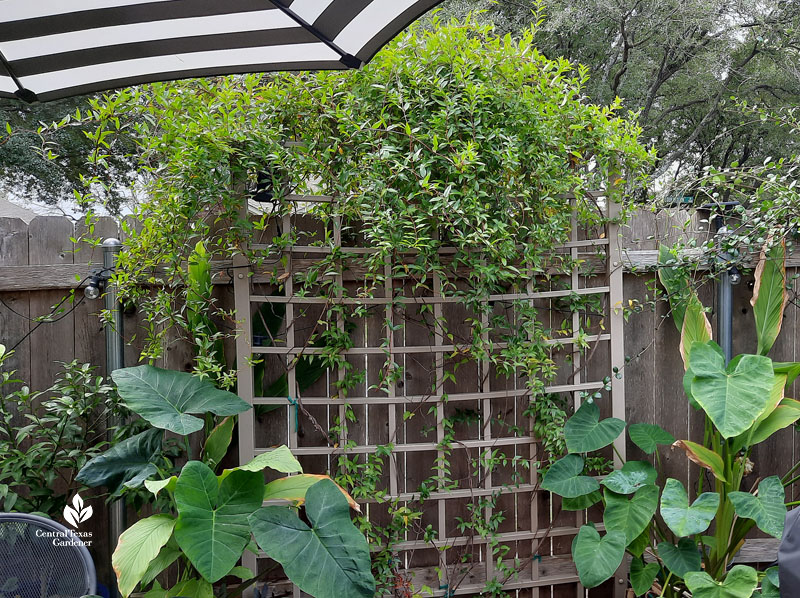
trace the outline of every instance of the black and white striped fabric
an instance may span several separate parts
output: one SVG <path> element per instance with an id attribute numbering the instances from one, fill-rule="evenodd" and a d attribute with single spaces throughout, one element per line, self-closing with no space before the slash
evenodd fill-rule
<path id="1" fill-rule="evenodd" d="M 251 72 L 358 68 L 411 22 L 442 0 L 0 0 L 0 97 L 17 97 L 29 101 L 44 101 L 142 83 L 191 77 Z"/>

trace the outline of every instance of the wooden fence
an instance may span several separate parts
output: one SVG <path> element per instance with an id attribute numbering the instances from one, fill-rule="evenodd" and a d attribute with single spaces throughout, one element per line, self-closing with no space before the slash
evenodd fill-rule
<path id="1" fill-rule="evenodd" d="M 102 261 L 101 248 L 70 241 L 82 231 L 64 217 L 38 217 L 28 225 L 17 219 L 0 218 L 0 342 L 16 351 L 10 366 L 35 389 L 50 387 L 61 363 L 75 359 L 105 367 L 105 347 L 99 314 L 102 304 L 78 298 L 76 306 L 66 301 L 50 323 L 39 324 L 34 319 L 47 314 Z M 653 311 L 646 308 L 631 315 L 624 327 L 624 353 L 628 358 L 620 384 L 624 384 L 626 420 L 661 424 L 678 438 L 702 439 L 701 418 L 688 406 L 682 391 L 683 368 L 678 352 L 678 334 L 662 303 Z M 580 515 L 558 513 L 557 499 L 542 494 L 533 499 L 533 488 L 525 488 L 502 499 L 499 506 L 515 513 L 515 525 L 527 526 L 528 531 L 504 528 L 518 555 L 524 557 L 539 531 L 554 522 L 562 532 L 550 538 L 515 591 L 520 598 L 535 597 L 561 598 L 582 595 L 568 558 L 571 535 Z M 696 222 L 688 233 L 681 226 L 681 219 L 643 216 L 622 230 L 624 245 L 621 261 L 630 271 L 624 275 L 623 302 L 640 301 L 645 307 L 652 296 L 652 275 L 643 268 L 653 263 L 655 222 L 661 227 L 658 234 L 698 234 Z M 244 446 L 247 453 L 284 441 L 299 451 L 310 472 L 335 467 L 327 447 L 292 426 L 293 409 L 288 404 L 253 426 L 252 444 Z M 783 472 L 800 456 L 795 432 L 790 428 L 777 434 L 755 452 L 753 478 Z M 752 351 L 756 341 L 749 304 L 753 278 L 746 275 L 734 294 L 734 351 Z M 437 456 L 436 445 L 426 451 L 415 451 L 411 444 L 423 442 L 420 427 L 404 431 L 406 449 L 394 466 L 407 477 L 428 478 Z M 429 373 L 439 377 L 446 366 L 440 352 L 428 350 L 431 367 L 415 372 L 412 363 L 403 389 L 396 387 L 392 405 L 430 392 Z M 379 443 L 385 418 L 398 417 L 394 408 L 379 416 L 365 385 L 358 414 L 372 413 L 364 426 L 351 429 L 359 444 L 368 447 Z M 799 323 L 797 310 L 790 306 L 772 356 L 776 360 L 800 360 L 800 348 L 796 342 Z M 444 529 L 465 509 L 466 498 L 456 492 L 451 501 L 432 501 L 433 509 L 424 511 L 425 522 Z M 97 540 L 93 550 L 101 580 L 112 578 L 102 513 L 98 512 L 91 526 Z M 142 343 L 140 332 L 141 315 L 132 310 L 125 315 L 126 365 L 136 364 Z M 463 393 L 478 409 L 495 401 L 490 393 L 513 390 L 514 384 L 481 389 L 467 379 L 457 388 L 447 389 L 450 394 Z M 664 449 L 661 454 L 669 476 L 689 480 L 699 473 L 680 453 Z M 420 582 L 438 556 L 408 540 L 408 569 L 415 569 Z M 313 403 L 331 394 L 327 377 L 320 388 L 306 391 L 308 411 L 323 419 L 338 413 L 339 407 Z M 191 364 L 191 346 L 176 341 L 167 347 L 161 366 L 184 370 Z M 234 277 L 218 277 L 216 293 L 220 306 L 234 308 Z M 246 288 L 239 281 L 239 307 L 266 299 L 269 291 Z M 609 371 L 610 356 L 605 349 L 592 356 L 597 364 L 586 371 L 601 377 Z M 121 235 L 114 220 L 104 219 L 96 225 L 93 238 Z M 383 356 L 357 351 L 347 359 L 363 360 L 366 368 L 378 368 Z M 458 595 L 474 595 L 486 570 L 462 585 Z M 614 596 L 622 585 L 612 582 L 590 592 L 589 596 Z M 403 357 L 404 347 L 425 344 L 408 339 L 409 332 L 395 344 L 395 355 Z M 372 338 L 368 321 L 358 334 L 364 339 L 355 346 L 368 349 Z M 389 487 L 390 492 L 402 498 L 413 491 L 414 478 L 407 487 Z M 239 352 L 270 353 L 257 347 L 241 345 L 254 339 L 241 337 Z M 701 300 L 713 306 L 713 284 L 701 289 Z M 260 397 L 251 389 L 248 397 L 261 404 L 275 403 L 276 398 Z M 463 440 L 483 442 L 493 439 L 477 436 L 465 427 Z M 792 257 L 789 278 L 798 292 L 796 260 Z M 436 440 L 441 433 L 440 421 L 431 421 Z M 637 449 L 628 443 L 628 457 L 639 457 Z M 492 487 L 491 478 L 481 480 L 483 492 Z M 510 399 L 511 410 L 519 409 L 518 400 Z M 797 501 L 800 490 L 797 486 L 790 493 Z M 439 304 L 443 315 L 453 308 Z M 598 381 L 590 377 L 580 383 Z M 535 477 L 524 482 L 535 485 Z"/>

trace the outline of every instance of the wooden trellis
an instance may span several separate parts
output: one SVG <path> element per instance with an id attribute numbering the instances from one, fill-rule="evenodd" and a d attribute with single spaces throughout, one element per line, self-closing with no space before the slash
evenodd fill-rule
<path id="1" fill-rule="evenodd" d="M 412 293 L 408 282 L 387 264 L 381 292 L 363 293 L 362 271 L 338 267 L 329 272 L 339 289 L 335 298 L 297 293 L 296 275 L 333 251 L 364 256 L 373 250 L 361 245 L 357 231 L 343 231 L 336 209 L 327 229 L 306 212 L 310 202 L 331 202 L 330 197 L 294 197 L 298 210 L 270 222 L 263 239 L 294 231 L 298 243 L 271 254 L 268 245 L 252 245 L 251 250 L 264 250 L 262 266 L 254 267 L 242 256 L 234 262 L 235 307 L 242 327 L 237 338 L 238 394 L 256 408 L 239 417 L 239 457 L 243 463 L 279 444 L 288 444 L 307 472 L 335 474 L 342 470 L 341 457 L 368 456 L 382 450 L 388 462 L 378 479 L 383 495 L 358 499 L 363 511 L 375 522 L 388 523 L 388 506 L 393 499 L 421 513 L 416 532 L 408 533 L 395 544 L 400 583 L 406 578 L 418 589 L 427 584 L 437 596 L 473 596 L 484 589 L 486 580 L 497 577 L 506 591 L 521 598 L 584 596 L 569 555 L 571 541 L 586 518 L 600 520 L 591 512 L 560 512 L 559 498 L 538 490 L 539 478 L 536 468 L 524 468 L 522 461 L 541 458 L 531 419 L 523 415 L 531 400 L 524 379 L 500 375 L 488 361 L 460 363 L 461 340 L 471 334 L 470 315 L 456 298 L 441 295 L 441 281 L 436 278 L 428 291 Z M 531 276 L 514 292 L 489 296 L 496 312 L 513 310 L 512 302 L 525 300 L 535 306 L 548 327 L 565 317 L 558 306 L 572 296 L 597 296 L 602 314 L 570 313 L 572 335 L 552 339 L 553 358 L 562 366 L 547 392 L 570 398 L 576 407 L 585 395 L 610 386 L 610 396 L 600 402 L 603 415 L 625 418 L 622 317 L 622 269 L 616 224 L 594 231 L 579 230 L 573 221 L 571 240 L 560 250 L 582 265 L 544 287 L 542 279 Z M 350 336 L 352 346 L 343 352 L 350 369 L 327 370 L 312 383 L 298 379 L 297 356 L 318 354 L 324 349 L 307 343 L 311 331 L 329 325 Z M 459 521 L 469 518 L 470 509 L 480 508 L 486 521 L 503 514 L 493 538 L 509 548 L 505 562 L 517 562 L 519 573 L 510 576 L 496 569 L 484 538 L 459 532 Z M 276 337 L 266 341 L 253 331 L 264 303 L 286 316 Z M 286 375 L 289 396 L 259 396 L 254 379 L 255 363 L 262 362 L 258 375 L 272 380 Z M 480 468 L 481 453 L 498 450 L 508 458 L 506 466 Z M 335 303 L 343 307 L 336 321 L 322 321 L 323 312 Z M 454 422 L 449 452 L 442 451 L 446 422 Z M 597 194 L 598 205 L 614 216 L 619 206 Z M 399 368 L 399 376 L 376 389 L 387 368 Z M 345 395 L 341 382 L 354 372 L 363 372 Z M 452 339 L 431 323 L 446 320 Z M 250 556 L 245 566 L 262 566 L 266 560 Z M 427 480 L 426 499 L 420 504 L 420 485 Z M 624 584 L 614 583 L 614 595 L 624 596 Z M 328 433 L 331 428 L 341 428 L 335 444 Z M 436 538 L 425 540 L 422 530 L 429 526 Z M 283 288 L 267 283 L 277 273 Z M 454 487 L 443 487 L 444 477 L 454 480 Z M 347 423 L 347 404 L 355 417 Z M 623 439 L 615 447 L 624 455 Z M 486 337 L 498 349 L 503 343 Z"/>

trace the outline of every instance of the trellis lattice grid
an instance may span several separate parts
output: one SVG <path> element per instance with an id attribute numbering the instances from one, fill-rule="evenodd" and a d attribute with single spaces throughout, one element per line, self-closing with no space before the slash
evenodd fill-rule
<path id="1" fill-rule="evenodd" d="M 406 587 L 429 586 L 435 596 L 478 596 L 494 578 L 497 586 L 517 598 L 584 596 L 569 554 L 572 539 L 585 519 L 601 520 L 595 513 L 561 511 L 559 498 L 539 489 L 538 471 L 524 465 L 542 458 L 528 410 L 531 398 L 524 378 L 504 375 L 488 360 L 464 360 L 461 348 L 469 342 L 475 318 L 456 297 L 442 295 L 442 280 L 420 291 L 396 264 L 386 264 L 379 290 L 365 294 L 364 272 L 347 261 L 348 256 L 366 256 L 372 251 L 353 229 L 344 230 L 337 214 L 325 223 L 310 215 L 307 206 L 332 198 L 297 196 L 293 213 L 272 220 L 260 236 L 267 241 L 284 233 L 296 243 L 277 251 L 255 243 L 250 249 L 263 252 L 263 261 L 256 267 L 240 256 L 235 262 L 235 306 L 242 327 L 237 338 L 238 393 L 255 408 L 239 418 L 239 450 L 242 463 L 280 444 L 288 444 L 307 472 L 341 475 L 357 467 L 374 474 L 375 494 L 356 498 L 371 521 L 384 527 L 398 508 L 413 522 L 394 544 L 397 574 L 395 596 L 405 596 Z M 545 390 L 577 405 L 588 394 L 610 387 L 610 397 L 600 402 L 604 416 L 624 417 L 622 314 L 622 272 L 616 224 L 592 231 L 580 230 L 574 222 L 570 240 L 559 250 L 578 264 L 570 273 L 547 280 L 531 275 L 509 292 L 488 297 L 493 314 L 501 313 L 514 323 L 514 306 L 523 300 L 536 308 L 543 325 L 567 331 L 550 342 L 559 373 Z M 328 327 L 349 338 L 345 367 L 326 368 L 307 358 L 326 350 L 308 339 Z M 326 273 L 337 289 L 334 297 L 299 292 L 296 277 L 332 254 L 344 256 Z M 490 547 L 493 541 L 507 548 L 502 561 L 515 569 L 513 574 L 498 566 Z M 571 312 L 563 307 L 577 297 L 594 298 L 593 308 Z M 296 587 L 276 582 L 272 595 L 303 595 Z M 496 529 L 488 535 L 465 522 L 492 522 Z M 596 194 L 597 204 L 614 216 L 619 207 Z M 368 460 L 378 455 L 385 465 L 379 470 L 365 470 Z M 269 559 L 248 556 L 244 565 L 263 568 Z M 615 584 L 600 595 L 623 595 L 625 585 Z M 502 340 L 483 334 L 496 350 L 503 347 Z M 486 327 L 490 313 L 477 316 Z M 337 317 L 325 317 L 335 305 Z M 624 455 L 624 442 L 615 447 Z"/>

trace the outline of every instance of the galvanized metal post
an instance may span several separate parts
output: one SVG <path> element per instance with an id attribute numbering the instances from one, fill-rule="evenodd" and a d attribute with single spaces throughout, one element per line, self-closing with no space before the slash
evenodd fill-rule
<path id="1" fill-rule="evenodd" d="M 109 377 L 114 370 L 122 368 L 124 359 L 123 325 L 122 312 L 115 286 L 109 283 L 109 278 L 116 265 L 118 255 L 122 248 L 121 242 L 115 238 L 108 238 L 102 243 L 104 267 L 103 278 L 106 282 L 104 298 L 105 308 L 110 318 L 105 325 L 106 359 L 106 373 Z M 109 526 L 110 546 L 116 547 L 118 539 L 125 529 L 125 501 L 121 499 L 110 504 L 109 511 Z M 110 421 L 111 427 L 123 422 Z M 119 595 L 114 589 L 114 596 Z"/>

